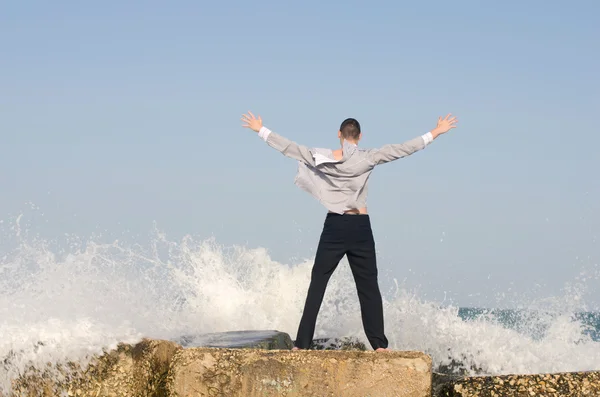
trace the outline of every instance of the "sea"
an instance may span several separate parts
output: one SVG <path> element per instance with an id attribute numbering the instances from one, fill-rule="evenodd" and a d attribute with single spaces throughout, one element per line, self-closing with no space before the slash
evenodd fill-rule
<path id="1" fill-rule="evenodd" d="M 144 337 L 176 340 L 184 335 L 247 330 L 276 330 L 295 335 L 309 281 L 312 263 L 310 259 L 293 263 L 279 263 L 270 257 L 266 248 L 222 245 L 214 239 L 201 239 L 189 236 L 174 240 L 155 227 L 143 242 L 128 242 L 96 236 L 63 235 L 54 239 L 42 238 L 25 226 L 20 216 L 9 222 L 0 222 L 0 391 L 7 391 L 11 381 L 29 367 L 75 360 L 84 362 L 91 356 L 116 347 L 119 342 L 134 343 Z M 460 307 L 427 300 L 415 293 L 398 286 L 384 294 L 386 332 L 392 349 L 424 351 L 432 356 L 435 369 L 473 374 L 513 374 L 600 370 L 600 313 L 584 310 L 580 297 L 567 294 L 555 297 L 544 305 L 521 306 L 517 309 Z M 345 258 L 330 281 L 319 317 L 315 338 L 350 337 L 366 343 L 353 279 Z"/>

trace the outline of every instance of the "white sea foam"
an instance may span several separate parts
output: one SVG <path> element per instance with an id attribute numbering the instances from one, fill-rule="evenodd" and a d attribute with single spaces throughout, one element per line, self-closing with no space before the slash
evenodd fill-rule
<path id="1" fill-rule="evenodd" d="M 289 333 L 294 339 L 310 277 L 311 261 L 289 264 L 274 262 L 263 248 L 223 247 L 213 240 L 199 240 L 189 236 L 174 242 L 156 229 L 147 242 L 139 244 L 107 243 L 67 236 L 62 243 L 31 237 L 22 227 L 20 219 L 0 224 L 6 246 L 0 254 L 0 390 L 8 387 L 10 379 L 19 374 L 29 363 L 39 364 L 86 357 L 114 347 L 119 342 L 134 342 L 144 336 L 171 339 L 185 335 L 238 330 L 259 330 L 274 329 Z M 433 356 L 435 365 L 447 364 L 453 359 L 460 361 L 467 367 L 477 366 L 487 373 L 532 373 L 600 369 L 600 344 L 585 335 L 581 325 L 570 317 L 574 301 L 581 302 L 577 292 L 545 303 L 544 309 L 528 318 L 521 318 L 516 330 L 509 329 L 488 316 L 467 322 L 458 318 L 458 308 L 425 301 L 400 288 L 384 297 L 386 329 L 392 348 L 425 351 Z M 316 337 L 355 336 L 366 343 L 353 279 L 344 259 L 331 279 L 317 325 Z M 573 287 L 573 291 L 581 291 L 585 283 Z"/>

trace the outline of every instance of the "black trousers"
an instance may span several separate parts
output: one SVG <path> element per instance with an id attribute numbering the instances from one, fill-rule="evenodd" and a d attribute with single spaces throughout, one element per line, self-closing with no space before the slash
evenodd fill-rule
<path id="1" fill-rule="evenodd" d="M 316 322 L 328 282 L 343 256 L 346 255 L 356 284 L 361 310 L 362 320 L 365 333 L 373 349 L 388 347 L 388 341 L 384 333 L 384 326 L 382 300 L 378 284 L 378 273 L 376 263 L 375 245 L 369 215 L 355 215 L 347 214 L 343 215 L 328 213 L 324 225 L 318 246 L 304 309 L 298 330 L 295 346 L 302 349 L 308 349 L 314 335 Z"/>

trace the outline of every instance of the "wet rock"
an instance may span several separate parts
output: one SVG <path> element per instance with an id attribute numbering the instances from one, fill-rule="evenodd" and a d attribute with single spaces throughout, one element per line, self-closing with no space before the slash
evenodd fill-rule
<path id="1" fill-rule="evenodd" d="M 234 397 L 303 396 L 307 395 L 326 396 L 391 396 L 430 397 L 431 358 L 420 352 L 388 352 L 384 353 L 353 351 L 302 351 L 254 349 L 184 348 L 174 342 L 146 339 L 134 345 L 120 344 L 118 348 L 93 359 L 85 366 L 72 362 L 53 366 L 49 365 L 40 369 L 32 367 L 13 382 L 12 397 L 89 396 L 100 397 L 123 396 L 165 397 L 170 396 L 223 396 Z"/>
<path id="2" fill-rule="evenodd" d="M 364 343 L 355 338 L 347 337 L 342 338 L 327 338 L 317 339 L 313 340 L 311 344 L 310 349 L 317 350 L 351 350 L 366 351 L 367 347 Z"/>
<path id="3" fill-rule="evenodd" d="M 87 363 L 69 362 L 28 368 L 12 382 L 12 393 L 0 393 L 0 397 L 92 396 L 96 397 L 123 396 L 165 397 L 170 396 L 262 396 L 370 396 L 477 397 L 566 396 L 600 396 L 600 372 L 585 372 L 550 374 L 489 376 L 468 376 L 433 373 L 431 359 L 425 354 L 418 352 L 391 352 L 379 353 L 365 350 L 352 339 L 317 340 L 314 344 L 315 350 L 293 352 L 289 350 L 291 342 L 285 335 L 274 331 L 254 332 L 226 333 L 212 339 L 216 344 L 234 341 L 233 345 L 247 348 L 185 348 L 173 342 L 147 339 L 133 345 L 122 344 Z M 283 350 L 272 350 L 272 346 L 283 346 Z M 273 342 L 283 337 L 283 343 Z M 246 338 L 234 338 L 235 334 Z"/>
<path id="4" fill-rule="evenodd" d="M 480 375 L 485 374 L 485 368 L 472 364 L 477 360 L 472 356 L 468 356 L 462 353 L 454 352 L 449 348 L 448 349 L 447 363 L 441 363 L 434 367 L 434 373 L 449 375 L 462 375 L 466 376 L 475 374 L 476 375 Z"/>
<path id="5" fill-rule="evenodd" d="M 121 396 L 143 396 L 147 397 L 186 396 L 290 396 L 318 395 L 323 396 L 393 396 L 430 397 L 431 358 L 425 354 L 416 352 L 392 352 L 380 353 L 359 351 L 365 346 L 353 345 L 355 341 L 347 339 L 330 340 L 317 348 L 325 351 L 314 350 L 291 352 L 292 342 L 288 335 L 275 331 L 247 331 L 205 335 L 181 340 L 188 346 L 183 347 L 175 342 L 145 339 L 134 345 L 122 344 L 85 364 L 72 362 L 30 368 L 13 382 L 12 394 L 5 397 L 93 396 L 98 397 Z M 219 347 L 188 347 L 195 343 L 235 347 L 226 349 Z M 355 350 L 330 351 L 335 348 Z"/>
<path id="6" fill-rule="evenodd" d="M 293 347 L 291 338 L 287 333 L 271 330 L 260 330 L 256 331 L 236 331 L 196 335 L 188 335 L 174 340 L 184 347 L 208 347 L 231 348 L 252 348 L 270 350 L 277 350 L 290 349 Z"/>
<path id="7" fill-rule="evenodd" d="M 150 340 L 146 339 L 135 345 L 120 344 L 118 348 L 92 360 L 85 368 L 78 363 L 71 362 L 52 366 L 48 365 L 44 369 L 32 368 L 13 381 L 12 389 L 13 395 L 25 397 L 86 396 L 106 397 L 111 396 L 137 396 L 160 397 L 167 396 L 165 382 L 173 354 L 182 347 L 170 341 Z"/>

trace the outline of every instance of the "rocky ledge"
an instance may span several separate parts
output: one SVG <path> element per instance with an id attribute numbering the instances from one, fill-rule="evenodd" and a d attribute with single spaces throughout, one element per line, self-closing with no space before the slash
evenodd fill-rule
<path id="1" fill-rule="evenodd" d="M 316 340 L 309 351 L 291 352 L 292 342 L 288 334 L 273 331 L 238 331 L 195 336 L 185 336 L 172 341 L 146 339 L 134 345 L 122 344 L 116 349 L 94 358 L 85 368 L 75 362 L 38 368 L 31 367 L 13 382 L 11 395 L 0 392 L 0 397 L 48 397 L 53 396 L 134 397 L 201 396 L 226 397 L 313 396 L 354 397 L 402 396 L 413 397 L 559 397 L 600 396 L 600 372 L 491 376 L 455 376 L 433 372 L 430 356 L 419 352 L 394 352 L 378 353 L 366 350 L 364 344 L 351 339 Z"/>
<path id="2" fill-rule="evenodd" d="M 118 348 L 94 359 L 84 368 L 77 363 L 41 368 L 31 368 L 13 382 L 13 396 L 88 396 L 101 397 L 132 396 L 157 397 L 176 396 L 180 397 L 195 396 L 260 397 L 277 396 L 328 396 L 335 397 L 372 396 L 431 397 L 431 358 L 420 352 L 390 352 L 380 353 L 355 350 L 330 350 L 324 346 L 322 350 L 290 351 L 291 342 L 279 333 L 245 333 L 245 343 L 237 343 L 238 348 L 208 347 L 187 347 L 203 343 L 223 345 L 232 334 L 211 335 L 198 338 L 188 337 L 182 339 L 183 345 L 172 341 L 146 339 L 134 345 L 120 344 Z M 282 342 L 285 350 L 268 350 L 263 347 L 279 346 Z"/>

